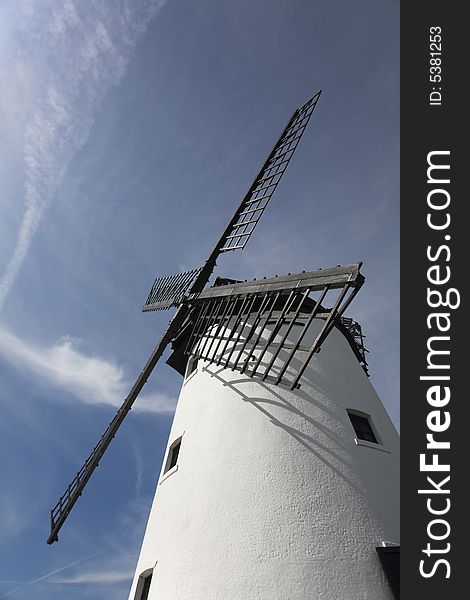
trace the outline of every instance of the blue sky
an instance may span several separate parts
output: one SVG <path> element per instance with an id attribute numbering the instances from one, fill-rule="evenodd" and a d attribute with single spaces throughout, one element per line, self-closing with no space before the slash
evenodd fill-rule
<path id="1" fill-rule="evenodd" d="M 321 88 L 323 93 L 295 156 L 246 250 L 227 254 L 219 262 L 218 275 L 245 279 L 362 261 L 366 283 L 348 312 L 364 326 L 372 382 L 398 427 L 399 291 L 399 151 L 398 2 L 390 0 L 345 1 L 85 0 L 4 0 L 0 6 L 0 396 L 2 411 L 0 430 L 2 485 L 0 491 L 0 599 L 126 599 L 167 438 L 180 382 L 179 376 L 161 362 L 61 532 L 59 543 L 47 547 L 49 512 L 106 427 L 163 330 L 170 313 L 144 314 L 140 311 L 154 277 L 200 266 L 293 110 Z"/>

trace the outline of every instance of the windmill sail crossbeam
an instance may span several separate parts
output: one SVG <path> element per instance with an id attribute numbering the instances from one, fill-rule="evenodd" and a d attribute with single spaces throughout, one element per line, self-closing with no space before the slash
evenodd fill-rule
<path id="1" fill-rule="evenodd" d="M 244 248 L 252 234 L 262 214 L 281 179 L 290 161 L 306 127 L 319 98 L 320 91 L 301 108 L 295 111 L 276 144 L 252 184 L 230 225 L 219 251 L 224 252 Z M 256 211 L 249 213 L 246 209 L 254 206 Z"/>
<path id="2" fill-rule="evenodd" d="M 273 277 L 253 280 L 208 288 L 199 294 L 189 295 L 188 300 L 192 304 L 206 299 L 224 296 L 239 296 L 257 292 L 265 292 L 279 290 L 289 290 L 293 289 L 302 290 L 309 288 L 313 291 L 321 290 L 327 285 L 332 289 L 336 289 L 348 283 L 353 287 L 361 287 L 365 279 L 360 272 L 361 262 L 352 264 L 332 268 Z"/>
<path id="3" fill-rule="evenodd" d="M 359 272 L 360 264 L 345 267 L 268 279 L 260 282 L 247 282 L 211 288 L 192 301 L 199 312 L 185 350 L 192 356 L 228 369 L 235 370 L 249 377 L 254 377 L 293 389 L 299 386 L 299 381 L 314 354 L 320 350 L 322 344 L 332 329 L 340 320 L 344 312 L 365 280 Z M 313 342 L 306 344 L 305 336 L 314 317 L 325 320 Z M 336 297 L 330 309 L 324 309 L 324 303 L 333 293 Z M 319 293 L 315 301 L 309 296 L 313 293 Z"/>

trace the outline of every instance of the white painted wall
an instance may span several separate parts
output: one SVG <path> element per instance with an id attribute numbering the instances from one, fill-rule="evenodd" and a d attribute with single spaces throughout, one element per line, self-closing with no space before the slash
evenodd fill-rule
<path id="1" fill-rule="evenodd" d="M 343 335 L 334 329 L 303 375 L 301 388 L 292 392 L 200 361 L 197 371 L 188 378 L 182 388 L 168 444 L 183 436 L 177 467 L 160 477 L 129 598 L 134 600 L 139 574 L 154 568 L 149 600 L 388 600 L 392 598 L 375 549 L 385 541 L 399 543 L 399 439 L 396 430 Z M 346 409 L 355 409 L 370 414 L 382 444 L 377 447 L 358 445 Z M 312 338 L 323 322 L 315 320 L 308 335 Z"/>

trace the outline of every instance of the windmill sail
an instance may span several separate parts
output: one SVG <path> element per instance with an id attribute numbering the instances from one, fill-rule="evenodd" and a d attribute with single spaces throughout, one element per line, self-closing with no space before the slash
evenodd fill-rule
<path id="1" fill-rule="evenodd" d="M 317 92 L 303 107 L 295 111 L 269 156 L 202 268 L 166 278 L 156 279 L 143 310 L 160 310 L 177 304 L 178 307 L 166 330 L 112 421 L 86 461 L 51 511 L 51 532 L 47 542 L 51 544 L 58 540 L 58 533 L 105 452 L 166 348 L 179 331 L 189 313 L 189 307 L 183 300 L 186 293 L 194 298 L 203 291 L 215 267 L 217 258 L 222 252 L 244 248 L 285 170 L 304 131 L 321 93 Z"/>
<path id="2" fill-rule="evenodd" d="M 203 268 L 200 268 L 175 275 L 157 278 L 154 283 L 143 308 L 143 312 L 150 311 L 163 310 L 181 303 L 188 288 Z"/>
<path id="3" fill-rule="evenodd" d="M 245 247 L 277 187 L 296 149 L 319 99 L 321 92 L 320 90 L 300 108 L 294 112 L 266 160 L 261 168 L 218 242 L 214 247 L 204 267 L 200 269 L 168 277 L 156 278 L 143 309 L 144 311 L 163 310 L 179 303 L 194 277 L 203 271 L 201 278 L 204 283 L 195 291 L 201 291 L 207 282 L 215 266 L 217 257 L 224 252 L 241 249 Z"/>
<path id="4" fill-rule="evenodd" d="M 58 540 L 58 533 L 68 515 L 81 494 L 89 479 L 99 463 L 101 458 L 117 432 L 125 417 L 128 413 L 164 351 L 186 318 L 187 310 L 186 305 L 181 305 L 170 322 L 167 329 L 150 356 L 145 366 L 136 380 L 131 390 L 96 446 L 55 506 L 51 511 L 51 532 L 47 542 L 51 544 Z"/>
<path id="5" fill-rule="evenodd" d="M 344 312 L 364 282 L 364 278 L 359 272 L 361 263 L 330 269 L 215 287 L 206 290 L 190 301 L 199 309 L 193 329 L 186 346 L 186 352 L 193 357 L 261 379 L 291 389 L 298 387 L 302 374 L 313 356 L 320 348 L 330 331 L 340 320 Z M 305 336 L 314 318 L 324 319 L 324 323 L 314 340 L 307 344 Z M 276 348 L 268 362 L 265 357 L 267 349 Z M 328 302 L 332 302 L 331 308 L 323 308 Z M 319 294 L 315 300 L 310 295 Z M 295 361 L 297 366 L 292 368 Z"/>
<path id="6" fill-rule="evenodd" d="M 295 111 L 267 159 L 254 180 L 230 224 L 226 235 L 220 248 L 220 252 L 243 249 L 251 236 L 283 175 L 295 151 L 320 96 L 321 90 L 300 108 Z"/>

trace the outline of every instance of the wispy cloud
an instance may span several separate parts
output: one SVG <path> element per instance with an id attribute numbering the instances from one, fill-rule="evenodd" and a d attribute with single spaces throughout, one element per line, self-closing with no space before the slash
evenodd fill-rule
<path id="1" fill-rule="evenodd" d="M 126 571 L 116 570 L 103 571 L 105 572 L 89 571 L 66 578 L 54 578 L 51 583 L 70 584 L 74 584 L 78 585 L 85 584 L 109 584 L 113 583 L 126 582 L 132 579 L 133 574 L 133 570 Z"/>
<path id="2" fill-rule="evenodd" d="M 24 127 L 23 155 L 25 172 L 24 212 L 10 259 L 0 280 L 0 310 L 3 305 L 19 273 L 28 253 L 33 237 L 73 158 L 88 139 L 97 109 L 110 89 L 118 84 L 123 76 L 136 44 L 165 0 L 122 0 L 118 10 L 112 0 L 92 0 L 85 5 L 69 0 L 49 0 L 36 6 L 27 0 L 18 0 L 17 12 L 20 17 L 19 36 L 24 39 L 17 45 L 21 48 L 12 62 L 16 71 L 38 79 L 34 86 L 29 85 L 31 106 Z M 5 117 L 15 120 L 17 111 L 13 97 Z M 7 67 L 2 64 L 2 73 Z"/>
<path id="3" fill-rule="evenodd" d="M 82 558 L 57 569 L 50 571 L 44 575 L 40 576 L 40 577 L 28 582 L 24 582 L 24 584 L 19 586 L 0 596 L 0 598 L 5 598 L 22 589 L 23 585 L 31 585 L 42 582 L 52 576 L 56 574 L 72 567 L 97 556 L 98 552 L 93 554 Z"/>
<path id="4" fill-rule="evenodd" d="M 130 388 L 130 382 L 125 378 L 122 368 L 112 361 L 98 356 L 88 355 L 79 349 L 78 342 L 67 336 L 50 346 L 28 343 L 3 329 L 0 329 L 0 356 L 15 367 L 33 374 L 44 383 L 64 390 L 64 396 L 72 395 L 84 403 L 120 406 Z M 174 412 L 175 400 L 161 393 L 143 395 L 136 403 L 135 409 L 144 412 L 169 413 Z"/>

